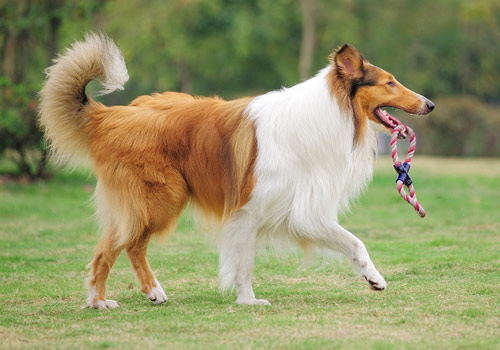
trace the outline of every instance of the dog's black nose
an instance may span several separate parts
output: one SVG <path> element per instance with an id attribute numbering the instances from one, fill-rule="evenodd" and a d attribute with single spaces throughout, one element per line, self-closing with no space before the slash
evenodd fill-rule
<path id="1" fill-rule="evenodd" d="M 427 100 L 426 104 L 429 111 L 432 111 L 435 107 L 434 103 L 432 101 L 428 100 Z"/>

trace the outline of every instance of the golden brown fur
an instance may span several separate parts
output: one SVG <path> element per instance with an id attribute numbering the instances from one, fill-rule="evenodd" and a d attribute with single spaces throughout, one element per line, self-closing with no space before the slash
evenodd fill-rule
<path id="1" fill-rule="evenodd" d="M 128 106 L 117 106 L 109 107 L 90 101 L 84 112 L 89 123 L 86 129 L 90 136 L 90 154 L 94 164 L 94 170 L 99 182 L 98 191 L 103 191 L 109 213 L 99 213 L 112 216 L 105 219 L 111 229 L 102 242 L 92 265 L 93 275 L 97 277 L 103 269 L 101 259 L 107 262 L 111 266 L 119 252 L 124 246 L 143 286 L 143 291 L 147 293 L 154 277 L 145 258 L 146 245 L 152 233 L 168 234 L 175 225 L 184 206 L 190 198 L 207 213 L 214 215 L 222 220 L 247 202 L 254 183 L 252 171 L 256 152 L 255 132 L 253 124 L 245 117 L 243 111 L 251 99 L 247 98 L 227 102 L 217 98 L 196 98 L 187 94 L 165 93 L 137 98 Z M 100 255 L 109 252 L 105 259 Z M 96 280 L 95 285 L 103 284 Z"/>
<path id="2" fill-rule="evenodd" d="M 227 102 L 217 98 L 196 98 L 186 94 L 169 92 L 152 96 L 143 96 L 133 101 L 130 106 L 107 107 L 93 102 L 86 110 L 91 126 L 90 154 L 95 164 L 95 171 L 98 178 L 114 191 L 123 187 L 124 180 L 128 185 L 127 192 L 138 192 L 132 197 L 140 196 L 149 199 L 140 201 L 144 203 L 149 202 L 148 209 L 137 210 L 141 215 L 142 220 L 154 229 L 158 226 L 146 219 L 149 214 L 164 198 L 173 196 L 180 197 L 179 192 L 184 192 L 206 211 L 222 218 L 236 209 L 248 200 L 248 186 L 252 184 L 251 169 L 256 154 L 254 125 L 243 116 L 243 111 L 252 98 L 246 98 Z M 171 183 L 174 178 L 179 178 L 175 186 Z"/>
<path id="3" fill-rule="evenodd" d="M 101 77 L 107 90 L 117 89 L 128 79 L 125 66 L 120 66 L 121 55 L 113 42 L 101 35 L 89 34 L 84 43 L 77 42 L 47 70 L 47 80 L 41 92 L 40 122 L 55 155 L 64 160 L 72 160 L 89 165 L 95 173 L 98 180 L 96 191 L 97 213 L 100 218 L 103 235 L 92 263 L 88 287 L 93 291 L 88 304 L 95 306 L 101 301 L 105 301 L 105 286 L 109 271 L 121 250 L 125 249 L 142 285 L 143 292 L 148 293 L 154 285 L 154 276 L 146 259 L 146 248 L 152 234 L 167 235 L 173 229 L 184 206 L 190 199 L 208 214 L 223 220 L 247 202 L 254 184 L 253 169 L 257 151 L 254 125 L 246 116 L 244 110 L 252 98 L 225 101 L 219 98 L 203 98 L 175 92 L 138 97 L 128 106 L 105 106 L 85 96 L 85 85 L 96 76 Z"/>

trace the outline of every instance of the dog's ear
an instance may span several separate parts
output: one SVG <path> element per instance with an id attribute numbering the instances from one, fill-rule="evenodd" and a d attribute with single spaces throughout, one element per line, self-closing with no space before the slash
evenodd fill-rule
<path id="1" fill-rule="evenodd" d="M 335 52 L 330 55 L 330 62 L 335 68 L 339 76 L 347 79 L 356 81 L 362 79 L 364 75 L 364 68 L 363 66 L 364 58 L 358 50 L 352 46 L 345 43 L 342 47 L 338 48 Z"/>

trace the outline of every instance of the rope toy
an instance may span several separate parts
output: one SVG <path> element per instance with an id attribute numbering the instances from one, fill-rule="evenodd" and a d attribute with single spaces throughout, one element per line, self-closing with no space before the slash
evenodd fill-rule
<path id="1" fill-rule="evenodd" d="M 413 157 L 416 147 L 416 138 L 412 128 L 402 124 L 395 127 L 392 132 L 390 145 L 392 160 L 393 158 L 394 167 L 398 175 L 396 182 L 398 192 L 405 201 L 412 205 L 420 217 L 425 217 L 426 213 L 424 209 L 417 200 L 414 187 L 413 186 L 413 182 L 408 173 L 410 169 L 410 163 Z M 405 162 L 401 163 L 398 157 L 397 150 L 397 140 L 401 134 L 403 138 L 405 132 L 410 138 L 410 143 Z M 405 192 L 404 185 L 408 188 L 409 195 Z"/>

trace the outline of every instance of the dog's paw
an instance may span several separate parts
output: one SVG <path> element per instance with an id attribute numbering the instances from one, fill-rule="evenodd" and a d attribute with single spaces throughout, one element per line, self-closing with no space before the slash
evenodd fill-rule
<path id="1" fill-rule="evenodd" d="M 260 305 L 271 306 L 270 302 L 268 300 L 262 299 L 258 299 L 252 298 L 254 299 L 238 299 L 236 302 L 237 304 L 242 305 Z"/>
<path id="2" fill-rule="evenodd" d="M 153 302 L 156 304 L 160 304 L 165 303 L 168 299 L 167 295 L 166 294 L 161 286 L 157 280 L 155 282 L 155 288 L 154 286 L 148 294 L 147 292 L 147 297 Z"/>
<path id="3" fill-rule="evenodd" d="M 106 299 L 104 300 L 97 300 L 93 302 L 87 301 L 87 303 L 88 307 L 96 309 L 111 309 L 118 308 L 119 306 L 117 302 L 113 300 Z"/>
<path id="4" fill-rule="evenodd" d="M 386 282 L 385 280 L 376 269 L 374 269 L 368 273 L 363 275 L 363 276 L 369 284 L 372 290 L 381 291 L 386 289 Z"/>

